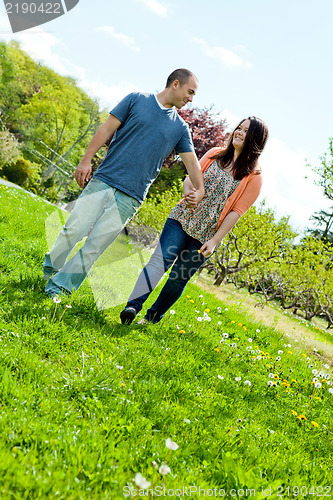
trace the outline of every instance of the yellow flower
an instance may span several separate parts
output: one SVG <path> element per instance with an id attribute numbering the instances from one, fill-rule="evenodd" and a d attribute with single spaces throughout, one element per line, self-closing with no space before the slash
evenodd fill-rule
<path id="1" fill-rule="evenodd" d="M 277 379 L 279 379 L 279 375 L 278 374 L 274 374 L 274 378 Z"/>
<path id="2" fill-rule="evenodd" d="M 219 352 L 221 351 L 217 348 L 213 349 L 217 352 Z"/>
<path id="3" fill-rule="evenodd" d="M 272 368 L 270 367 L 272 366 L 267 364 L 266 366 L 268 369 Z"/>
<path id="4" fill-rule="evenodd" d="M 242 327 L 242 323 L 238 323 L 238 326 L 241 327 Z"/>
<path id="5" fill-rule="evenodd" d="M 292 352 L 290 351 L 288 351 L 288 354 L 292 354 Z"/>
<path id="6" fill-rule="evenodd" d="M 319 427 L 318 423 L 314 421 L 311 421 L 311 424 L 315 427 Z"/>
<path id="7" fill-rule="evenodd" d="M 304 357 L 308 356 L 307 355 L 303 353 L 302 356 Z"/>
<path id="8" fill-rule="evenodd" d="M 313 398 L 319 401 L 321 401 L 321 398 L 319 397 L 315 397 Z"/>
<path id="9" fill-rule="evenodd" d="M 292 379 L 292 382 L 298 383 L 297 382 L 295 379 Z"/>
<path id="10" fill-rule="evenodd" d="M 192 299 L 191 298 L 190 303 L 194 303 L 194 300 Z"/>
<path id="11" fill-rule="evenodd" d="M 284 385 L 285 387 L 289 387 L 291 385 L 286 381 L 285 381 L 281 384 Z"/>
<path id="12" fill-rule="evenodd" d="M 308 419 L 304 416 L 306 415 L 298 415 L 297 418 L 301 420 L 306 420 Z"/>
<path id="13" fill-rule="evenodd" d="M 186 333 L 185 330 L 179 330 L 179 333 L 184 334 Z"/>
<path id="14" fill-rule="evenodd" d="M 211 309 L 207 308 L 206 307 L 205 312 L 209 313 L 211 311 L 209 310 Z"/>
<path id="15" fill-rule="evenodd" d="M 291 411 L 294 416 L 297 416 L 297 412 L 293 410 Z"/>
<path id="16" fill-rule="evenodd" d="M 190 299 L 190 296 L 188 295 L 185 297 L 188 299 Z"/>
<path id="17" fill-rule="evenodd" d="M 121 383 L 121 386 L 125 387 L 127 386 L 123 383 Z"/>
<path id="18" fill-rule="evenodd" d="M 246 331 L 247 330 L 245 326 L 243 326 L 243 330 Z"/>

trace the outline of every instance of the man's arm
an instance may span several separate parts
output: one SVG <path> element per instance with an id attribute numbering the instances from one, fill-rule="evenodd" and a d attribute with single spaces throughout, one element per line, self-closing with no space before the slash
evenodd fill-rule
<path id="1" fill-rule="evenodd" d="M 198 203 L 203 198 L 204 194 L 204 186 L 203 175 L 197 158 L 195 152 L 189 152 L 185 153 L 180 153 L 180 156 L 184 164 L 189 175 L 189 178 L 193 186 L 196 190 L 196 202 Z"/>
<path id="2" fill-rule="evenodd" d="M 85 154 L 82 159 L 75 171 L 74 177 L 81 188 L 83 188 L 86 182 L 88 181 L 92 171 L 91 161 L 94 156 L 98 151 L 112 136 L 122 123 L 116 117 L 110 114 L 107 119 L 99 128 L 93 137 L 87 149 Z"/>

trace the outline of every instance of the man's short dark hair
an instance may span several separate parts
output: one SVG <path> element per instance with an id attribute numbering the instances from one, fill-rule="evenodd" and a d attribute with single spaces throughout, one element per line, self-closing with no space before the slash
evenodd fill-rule
<path id="1" fill-rule="evenodd" d="M 174 82 L 172 81 L 178 80 L 181 86 L 182 86 L 187 82 L 190 77 L 193 77 L 198 81 L 197 77 L 190 71 L 186 69 L 182 68 L 173 71 L 169 76 L 166 83 L 166 88 L 172 86 L 170 85 Z"/>

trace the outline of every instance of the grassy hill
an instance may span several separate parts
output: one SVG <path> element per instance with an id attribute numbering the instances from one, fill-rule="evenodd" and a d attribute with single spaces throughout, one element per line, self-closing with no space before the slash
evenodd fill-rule
<path id="1" fill-rule="evenodd" d="M 332 495 L 332 371 L 327 361 L 292 339 L 293 320 L 285 319 L 291 330 L 282 333 L 273 325 L 257 320 L 235 301 L 223 300 L 191 283 L 171 313 L 158 325 L 142 328 L 135 326 L 124 327 L 119 323 L 120 301 L 126 291 L 117 273 L 122 264 L 124 244 L 120 241 L 114 250 L 118 264 L 113 270 L 104 271 L 103 297 L 112 297 L 114 307 L 96 306 L 95 286 L 85 282 L 79 290 L 58 304 L 44 294 L 41 265 L 46 249 L 45 222 L 55 209 L 38 198 L 12 188 L 0 185 L 0 272 L 0 499 L 19 498 L 120 499 L 126 494 L 132 497 L 183 496 L 194 498 L 214 493 L 238 498 L 285 498 L 295 496 L 312 498 Z M 134 280 L 138 262 L 130 263 Z"/>

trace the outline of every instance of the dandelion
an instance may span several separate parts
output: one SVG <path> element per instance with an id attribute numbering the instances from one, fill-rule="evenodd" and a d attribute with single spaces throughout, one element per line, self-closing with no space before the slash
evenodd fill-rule
<path id="1" fill-rule="evenodd" d="M 297 416 L 297 412 L 293 410 L 291 411 L 294 416 Z"/>
<path id="2" fill-rule="evenodd" d="M 228 311 L 228 308 L 223 309 L 226 311 Z"/>
<path id="3" fill-rule="evenodd" d="M 204 311 L 204 312 L 209 313 L 210 311 L 209 307 L 208 309 L 207 307 Z"/>
<path id="4" fill-rule="evenodd" d="M 314 369 L 312 370 L 312 374 L 316 376 L 318 374 L 318 370 Z"/>
<path id="5" fill-rule="evenodd" d="M 218 374 L 218 378 L 221 380 L 223 380 L 223 376 L 219 375 Z"/>
<path id="6" fill-rule="evenodd" d="M 284 351 L 280 350 L 278 352 L 279 355 L 283 354 L 283 352 Z"/>
<path id="7" fill-rule="evenodd" d="M 237 344 L 236 343 L 232 343 L 231 346 L 232 348 L 236 348 L 237 346 Z"/>
<path id="8" fill-rule="evenodd" d="M 117 365 L 116 364 L 116 368 L 119 370 L 122 370 L 123 368 L 123 366 Z"/>
<path id="9" fill-rule="evenodd" d="M 223 337 L 220 341 L 221 345 L 223 343 L 225 343 L 225 339 Z"/>
<path id="10" fill-rule="evenodd" d="M 217 326 L 221 326 L 222 324 L 222 322 L 220 320 L 217 324 L 219 325 Z"/>
<path id="11" fill-rule="evenodd" d="M 260 333 L 260 329 L 256 329 L 256 333 Z"/>
<path id="12" fill-rule="evenodd" d="M 225 339 L 229 337 L 229 334 L 228 333 L 224 333 L 222 334 Z"/>
<path id="13" fill-rule="evenodd" d="M 184 334 L 186 333 L 185 330 L 179 330 L 179 333 Z"/>
<path id="14" fill-rule="evenodd" d="M 319 382 L 316 382 L 315 384 L 315 388 L 321 388 L 322 386 L 323 385 Z"/>
<path id="15" fill-rule="evenodd" d="M 324 377 L 327 381 L 328 380 L 330 379 L 330 374 L 325 374 Z"/>
<path id="16" fill-rule="evenodd" d="M 142 475 L 141 473 L 137 473 L 135 477 L 135 481 L 136 485 L 140 488 L 145 489 L 149 488 L 151 484 L 151 482 L 147 481 Z"/>
<path id="17" fill-rule="evenodd" d="M 189 424 L 192 422 L 188 419 L 184 418 L 184 422 L 188 424 Z"/>
<path id="18" fill-rule="evenodd" d="M 165 464 L 165 465 L 160 466 L 159 471 L 160 474 L 165 475 L 166 475 L 171 472 L 171 471 L 170 467 Z M 149 484 L 150 486 L 150 483 Z"/>
<path id="19" fill-rule="evenodd" d="M 306 420 L 308 419 L 304 416 L 306 415 L 299 415 L 295 418 L 298 418 L 300 420 Z"/>
<path id="20" fill-rule="evenodd" d="M 275 383 L 271 380 L 270 380 L 267 382 L 268 386 L 273 386 L 274 384 Z"/>
<path id="21" fill-rule="evenodd" d="M 249 380 L 245 380 L 244 383 L 244 385 L 249 386 L 251 386 L 251 382 Z"/>
<path id="22" fill-rule="evenodd" d="M 280 355 L 279 357 L 278 355 L 276 358 L 276 361 L 280 361 L 281 359 Z"/>
<path id="23" fill-rule="evenodd" d="M 261 360 L 261 356 L 259 354 L 257 357 L 257 360 Z"/>
<path id="24" fill-rule="evenodd" d="M 167 438 L 165 443 L 166 447 L 170 450 L 174 450 L 173 451 L 177 450 L 179 446 L 177 445 L 179 444 L 177 444 L 170 439 L 172 438 Z"/>
<path id="25" fill-rule="evenodd" d="M 333 394 L 333 388 L 330 387 L 328 390 L 329 393 L 332 394 Z"/>
<path id="26" fill-rule="evenodd" d="M 251 343 L 253 340 L 252 338 L 249 338 L 248 341 L 249 342 Z"/>
<path id="27" fill-rule="evenodd" d="M 318 378 L 316 377 L 315 376 L 312 380 L 313 384 L 314 383 L 318 382 Z"/>
<path id="28" fill-rule="evenodd" d="M 172 308 L 169 312 L 170 315 L 174 315 L 175 313 L 175 312 Z"/>
<path id="29" fill-rule="evenodd" d="M 238 383 L 241 379 L 241 377 L 235 377 L 235 379 Z"/>
<path id="30" fill-rule="evenodd" d="M 268 377 L 269 375 L 269 378 L 274 378 L 274 374 L 273 373 L 269 373 Z"/>
<path id="31" fill-rule="evenodd" d="M 323 366 L 327 369 L 329 369 L 329 365 L 327 364 L 326 364 Z"/>
<path id="32" fill-rule="evenodd" d="M 196 317 L 196 320 L 200 322 L 204 319 L 201 317 Z"/>
<path id="33" fill-rule="evenodd" d="M 58 296 L 54 296 L 53 298 L 53 302 L 57 304 L 61 303 L 61 298 Z"/>
<path id="34" fill-rule="evenodd" d="M 315 427 L 319 427 L 318 423 L 314 421 L 311 421 L 311 424 Z"/>
<path id="35" fill-rule="evenodd" d="M 152 461 L 152 465 L 156 470 L 158 467 L 158 465 L 156 461 Z"/>

